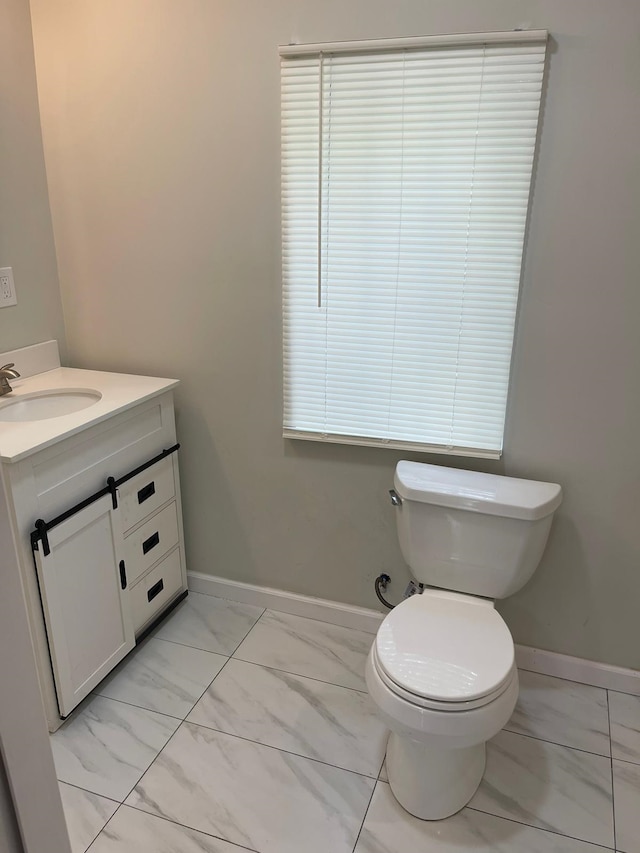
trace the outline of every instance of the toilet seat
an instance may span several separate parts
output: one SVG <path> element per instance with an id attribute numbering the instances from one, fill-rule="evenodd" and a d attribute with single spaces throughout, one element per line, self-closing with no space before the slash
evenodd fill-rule
<path id="1" fill-rule="evenodd" d="M 485 706 L 503 694 L 510 686 L 513 678 L 517 678 L 517 670 L 515 662 L 507 679 L 499 688 L 484 696 L 473 700 L 465 700 L 446 702 L 430 699 L 413 693 L 400 685 L 389 677 L 380 664 L 374 644 L 372 651 L 372 664 L 377 674 L 385 686 L 395 695 L 419 707 L 444 712 L 453 712 L 468 711 Z"/>
<path id="2" fill-rule="evenodd" d="M 506 625 L 489 600 L 441 590 L 427 590 L 420 595 L 415 595 L 401 603 L 384 620 L 378 632 L 372 652 L 372 662 L 382 681 L 393 693 L 418 706 L 443 711 L 462 711 L 486 705 L 506 690 L 513 679 L 515 671 L 515 654 L 513 640 Z"/>

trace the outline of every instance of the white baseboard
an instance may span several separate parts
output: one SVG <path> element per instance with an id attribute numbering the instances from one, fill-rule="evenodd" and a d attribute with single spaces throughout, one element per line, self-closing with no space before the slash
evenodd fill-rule
<path id="1" fill-rule="evenodd" d="M 231 580 L 196 572 L 188 572 L 188 585 L 190 590 L 238 602 L 276 610 L 290 614 L 314 619 L 375 634 L 386 613 L 318 598 Z M 516 660 L 518 668 L 625 693 L 640 695 L 640 671 L 620 667 L 520 645 L 516 645 Z"/>
<path id="2" fill-rule="evenodd" d="M 519 668 L 611 690 L 640 696 L 640 671 L 630 669 L 525 646 L 516 645 L 516 661 Z"/>
<path id="3" fill-rule="evenodd" d="M 190 590 L 223 598 L 238 602 L 276 610 L 294 615 L 306 617 L 375 634 L 385 614 L 369 609 L 342 603 L 231 580 L 196 572 L 188 572 L 188 586 Z"/>

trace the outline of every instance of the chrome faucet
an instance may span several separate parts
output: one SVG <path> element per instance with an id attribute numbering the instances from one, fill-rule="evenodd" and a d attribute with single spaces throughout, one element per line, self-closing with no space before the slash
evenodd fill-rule
<path id="1" fill-rule="evenodd" d="M 14 367 L 14 363 L 10 363 L 0 367 L 0 396 L 4 395 L 12 391 L 12 389 L 8 381 L 10 379 L 16 379 L 20 377 L 20 375 L 16 370 L 12 369 Z"/>

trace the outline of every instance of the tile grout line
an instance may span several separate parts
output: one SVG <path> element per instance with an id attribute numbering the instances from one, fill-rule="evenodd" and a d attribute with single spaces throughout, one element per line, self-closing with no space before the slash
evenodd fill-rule
<path id="1" fill-rule="evenodd" d="M 248 629 L 239 642 L 235 645 L 230 653 L 215 651 L 208 649 L 203 649 L 202 647 L 179 641 L 168 639 L 158 636 L 159 631 L 168 623 L 164 623 L 159 628 L 157 633 L 145 638 L 145 642 L 149 640 L 157 639 L 177 645 L 202 651 L 227 657 L 232 657 L 235 652 L 251 632 L 255 626 L 261 619 L 267 610 L 262 607 L 262 611 Z M 250 605 L 256 609 L 260 609 L 258 606 Z M 228 602 L 235 605 L 238 602 Z M 212 598 L 217 598 L 214 596 L 208 596 Z"/>
<path id="2" fill-rule="evenodd" d="M 267 611 L 267 609 L 263 607 L 262 611 L 258 617 L 250 627 L 239 642 L 237 644 L 231 653 L 229 657 L 233 657 L 233 656 L 240 646 L 247 638 L 256 626 L 261 620 Z"/>
<path id="3" fill-rule="evenodd" d="M 120 801 L 111 797 L 106 796 L 102 794 L 97 794 L 90 790 L 79 785 L 55 778 L 59 784 L 63 784 L 67 786 L 83 792 L 84 793 L 107 800 L 120 806 Z"/>
<path id="4" fill-rule="evenodd" d="M 333 768 L 343 772 L 352 773 L 366 779 L 377 781 L 377 776 L 373 776 L 363 772 L 336 765 L 322 759 L 300 754 L 296 752 L 259 741 L 256 741 L 244 736 L 229 732 L 206 725 L 185 719 L 183 722 L 188 725 L 217 733 L 259 746 L 297 757 Z M 381 771 L 382 765 L 379 766 Z"/>
<path id="5" fill-rule="evenodd" d="M 103 831 L 114 818 L 119 811 L 123 804 L 124 803 L 119 803 L 117 808 L 111 816 L 100 829 L 90 843 L 85 849 L 84 853 L 88 853 L 88 852 L 98 838 L 99 838 Z"/>
<path id="6" fill-rule="evenodd" d="M 369 801 L 365 810 L 361 824 L 352 849 L 352 853 L 354 853 L 357 846 L 365 824 L 368 813 L 370 809 L 371 805 L 379 780 L 375 779 Z"/>
<path id="7" fill-rule="evenodd" d="M 623 690 L 616 688 L 611 688 L 585 681 L 581 681 L 564 676 L 555 675 L 534 669 L 530 669 L 521 665 L 516 667 L 519 672 L 526 672 L 541 676 L 545 678 L 553 679 L 574 684 L 595 690 L 608 691 L 638 698 L 640 698 L 640 692 L 631 692 L 628 690 Z"/>
<path id="8" fill-rule="evenodd" d="M 611 755 L 604 754 L 595 752 L 578 747 L 572 746 L 543 738 L 538 736 L 511 729 L 509 729 L 507 724 L 501 731 L 538 741 L 563 748 L 568 749 L 601 758 L 610 759 Z"/>
<path id="9" fill-rule="evenodd" d="M 210 649 L 205 649 L 200 646 L 193 645 L 188 643 L 176 641 L 158 637 L 148 638 L 151 639 L 157 639 L 163 642 L 168 643 L 179 646 L 185 648 L 190 648 L 199 651 L 206 652 L 210 654 L 215 654 L 226 657 L 229 657 L 230 655 L 224 652 L 217 651 L 213 651 Z"/>
<path id="10" fill-rule="evenodd" d="M 305 616 L 287 611 L 281 611 L 272 607 L 268 607 L 264 610 L 271 612 L 310 621 L 316 622 L 349 631 L 354 631 L 370 635 L 374 639 L 378 633 L 364 629 L 333 622 L 309 616 Z M 381 616 L 386 615 L 381 613 Z"/>
<path id="11" fill-rule="evenodd" d="M 182 719 L 182 722 L 186 722 L 186 720 L 189 715 L 207 692 L 218 677 L 226 667 L 232 658 L 229 656 L 224 663 L 220 669 L 209 683 L 195 701 L 189 709 L 186 714 Z"/>
<path id="12" fill-rule="evenodd" d="M 512 817 L 508 817 L 478 808 L 467 804 L 464 808 L 499 819 L 505 820 L 518 825 L 533 829 L 540 832 L 544 832 L 562 838 L 566 838 L 590 845 L 599 850 L 615 850 L 615 847 L 610 847 L 582 838 L 564 833 L 554 829 L 551 829 L 522 821 Z"/>
<path id="13" fill-rule="evenodd" d="M 323 684 L 340 688 L 358 693 L 362 695 L 369 695 L 367 690 L 362 690 L 358 688 L 347 686 L 343 684 L 339 684 L 310 676 L 305 675 L 278 667 L 252 661 L 239 657 L 232 656 L 233 660 L 251 665 L 260 667 L 277 672 L 282 672 L 286 674 Z"/>
<path id="14" fill-rule="evenodd" d="M 203 649 L 197 646 L 190 645 L 185 643 L 180 643 L 173 640 L 166 639 L 162 637 L 151 636 L 146 639 L 144 644 L 156 642 L 166 643 L 183 647 L 190 648 L 197 651 L 201 651 L 206 654 L 217 655 L 225 657 L 230 657 L 226 653 L 213 651 L 210 649 Z"/>
<path id="15" fill-rule="evenodd" d="M 155 819 L 161 820 L 183 829 L 204 835 L 208 838 L 221 841 L 232 846 L 249 853 L 261 853 L 258 850 L 241 845 L 231 841 L 221 836 L 217 836 L 205 831 L 189 825 L 180 823 L 168 817 L 141 809 L 136 806 L 128 805 L 123 802 L 119 806 L 113 816 L 107 821 L 98 834 L 91 842 L 88 848 L 85 849 L 84 853 L 88 853 L 89 849 L 95 842 L 103 831 L 115 816 L 121 807 L 131 809 L 139 813 Z"/>
<path id="16" fill-rule="evenodd" d="M 607 712 L 609 732 L 610 756 L 611 793 L 612 801 L 612 815 L 613 829 L 614 849 L 617 849 L 616 824 L 615 799 L 614 786 L 613 748 L 611 730 L 611 716 L 609 696 L 609 690 L 606 691 L 607 708 Z"/>
<path id="17" fill-rule="evenodd" d="M 382 772 L 383 767 L 385 767 L 387 747 L 388 745 L 388 737 L 387 735 L 387 740 L 385 744 L 385 749 L 381 764 L 380 765 L 376 778 L 376 782 L 380 780 L 380 776 Z"/>
<path id="18" fill-rule="evenodd" d="M 517 665 L 518 671 L 527 672 L 547 678 L 551 678 L 560 681 L 565 681 L 570 683 L 579 685 L 596 690 L 606 691 L 608 688 L 585 681 L 581 681 L 563 676 L 550 674 L 545 672 L 541 672 L 536 669 L 530 669 L 525 666 Z M 625 694 L 628 695 L 640 695 L 640 694 Z M 617 691 L 621 693 L 625 691 Z"/>
<path id="19" fill-rule="evenodd" d="M 615 761 L 634 767 L 640 767 L 640 761 L 632 761 L 628 759 L 624 759 L 617 756 L 612 756 L 612 762 Z"/>
<path id="20" fill-rule="evenodd" d="M 84 853 L 86 853 L 100 835 L 109 822 L 113 819 L 121 807 L 122 803 L 107 797 L 102 797 L 105 799 L 116 804 L 116 808 L 113 813 L 100 828 L 87 847 L 84 848 Z M 71 783 L 63 783 L 94 796 L 104 796 L 102 795 L 97 795 L 88 790 L 76 785 L 71 785 Z M 69 835 L 69 830 L 67 826 L 67 832 Z M 65 815 L 65 823 L 66 821 L 66 813 Z"/>
<path id="21" fill-rule="evenodd" d="M 143 771 L 134 784 L 128 791 L 120 804 L 124 805 L 126 800 L 131 794 L 156 761 L 161 754 L 180 729 L 184 722 L 184 720 L 179 722 L 179 723 L 166 742 Z"/>
<path id="22" fill-rule="evenodd" d="M 368 634 L 375 638 L 377 631 L 371 631 L 361 628 L 356 628 L 351 626 L 329 621 L 315 617 L 295 613 L 285 610 L 279 610 L 277 607 L 265 606 L 262 611 L 277 613 L 302 619 L 306 619 L 324 624 Z M 207 593 L 200 592 L 189 589 L 190 594 L 204 595 L 219 600 L 227 602 L 233 605 L 238 605 L 259 608 L 263 605 L 252 604 Z M 386 614 L 380 611 L 381 622 Z"/>
<path id="23" fill-rule="evenodd" d="M 253 629 L 262 616 L 265 611 L 263 611 L 246 633 L 240 642 L 236 646 L 234 650 L 230 655 L 226 656 L 226 660 L 220 669 L 209 683 L 191 706 L 182 720 L 182 722 L 186 722 L 186 719 L 200 701 L 204 695 L 210 688 L 211 686 L 232 659 L 233 655 L 239 646 Z"/>
<path id="24" fill-rule="evenodd" d="M 364 635 L 371 639 L 366 649 L 369 649 L 375 640 L 376 635 L 369 632 L 354 628 L 345 627 L 334 623 L 311 619 L 308 617 L 300 617 L 293 614 L 277 611 L 266 608 L 255 624 L 267 614 L 277 617 L 279 616 L 286 617 L 282 622 L 286 623 L 286 618 L 296 618 L 305 621 L 312 621 L 324 626 L 348 632 L 351 634 L 355 633 Z M 301 634 L 297 634 L 293 629 L 285 627 L 284 633 L 288 635 L 293 632 L 294 636 L 301 637 Z M 305 642 L 313 647 L 317 646 L 318 643 L 306 639 Z"/>
<path id="25" fill-rule="evenodd" d="M 164 711 L 159 711 L 154 708 L 149 708 L 145 706 L 139 705 L 133 702 L 126 700 L 109 696 L 99 693 L 92 694 L 97 698 L 98 698 L 123 704 L 134 708 L 163 716 L 172 720 L 176 720 L 180 722 L 184 721 L 185 718 L 175 716 L 174 714 L 169 714 Z"/>

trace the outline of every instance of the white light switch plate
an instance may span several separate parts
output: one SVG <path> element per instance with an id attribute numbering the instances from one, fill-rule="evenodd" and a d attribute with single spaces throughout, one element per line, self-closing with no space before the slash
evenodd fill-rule
<path id="1" fill-rule="evenodd" d="M 5 268 L 0 268 L 0 308 L 5 307 L 17 305 L 17 300 L 12 269 L 10 266 Z"/>

